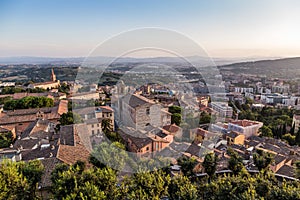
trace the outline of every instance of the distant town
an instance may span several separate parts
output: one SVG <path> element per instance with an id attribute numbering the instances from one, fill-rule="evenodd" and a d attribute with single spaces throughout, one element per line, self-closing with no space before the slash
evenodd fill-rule
<path id="1" fill-rule="evenodd" d="M 258 75 L 235 75 L 228 71 L 220 71 L 224 78 L 221 86 L 225 100 L 215 101 L 201 78 L 195 80 L 195 73 L 184 71 L 188 78 L 183 82 L 192 86 L 192 90 L 176 90 L 178 83 L 159 84 L 153 82 L 134 87 L 134 79 L 122 80 L 123 70 L 115 69 L 105 72 L 98 84 L 83 80 L 59 80 L 61 67 L 43 67 L 43 73 L 47 75 L 42 82 L 26 81 L 4 81 L 0 83 L 0 154 L 2 162 L 9 160 L 16 162 L 27 162 L 38 160 L 44 166 L 39 180 L 37 190 L 43 198 L 49 197 L 53 192 L 53 174 L 61 164 L 72 167 L 80 162 L 88 167 L 106 165 L 120 172 L 119 175 L 134 174 L 142 164 L 143 159 L 163 160 L 163 164 L 146 167 L 150 171 L 160 167 L 167 168 L 168 174 L 175 177 L 182 173 L 193 178 L 210 176 L 206 164 L 208 154 L 216 159 L 215 174 L 236 173 L 231 165 L 234 159 L 238 160 L 249 174 L 257 174 L 263 169 L 269 169 L 278 180 L 296 181 L 299 177 L 300 143 L 300 100 L 299 89 L 296 81 Z M 105 157 L 105 151 L 109 151 L 109 157 Z M 133 76 L 138 79 L 140 73 Z M 268 155 L 270 159 L 263 160 Z M 10 78 L 7 72 L 6 79 Z M 120 148 L 116 153 L 116 147 Z"/>

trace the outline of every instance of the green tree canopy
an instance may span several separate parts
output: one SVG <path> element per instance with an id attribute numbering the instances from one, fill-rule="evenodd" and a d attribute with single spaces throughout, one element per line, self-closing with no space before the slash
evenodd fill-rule
<path id="1" fill-rule="evenodd" d="M 0 199 L 28 199 L 28 200 L 36 198 L 35 192 L 37 188 L 37 185 L 41 178 L 43 171 L 43 166 L 40 161 L 34 160 L 36 161 L 30 161 L 26 163 L 24 162 L 13 162 L 8 160 L 4 160 L 1 164 L 0 173 Z"/>
<path id="2" fill-rule="evenodd" d="M 181 114 L 177 113 L 174 113 L 173 115 L 172 113 L 171 120 L 172 125 L 174 123 L 178 126 L 180 126 L 182 119 L 182 118 Z"/>
<path id="3" fill-rule="evenodd" d="M 80 116 L 81 115 L 79 115 L 76 113 L 74 113 L 70 111 L 66 112 L 68 113 L 63 113 L 60 118 L 59 121 L 61 125 L 67 125 L 79 123 L 82 123 L 83 121 Z"/>
<path id="4" fill-rule="evenodd" d="M 194 175 L 194 172 L 193 171 L 197 163 L 196 159 L 187 157 L 185 156 L 183 156 L 177 159 L 178 166 L 179 165 L 181 166 L 181 170 L 184 175 L 189 177 L 190 176 Z"/>
<path id="5" fill-rule="evenodd" d="M 273 162 L 273 155 L 271 153 L 265 152 L 262 150 L 258 149 L 257 151 L 258 152 L 253 155 L 253 157 L 254 163 L 256 167 L 257 167 L 259 171 L 263 170 L 267 170 L 272 162 Z"/>
<path id="6" fill-rule="evenodd" d="M 190 200 L 194 200 L 198 199 L 196 186 L 192 183 L 191 182 L 186 176 L 178 175 L 171 179 L 171 181 L 168 187 L 168 191 L 170 199 L 174 200 L 181 199 Z"/>
<path id="7" fill-rule="evenodd" d="M 107 142 L 102 142 L 97 146 L 91 154 L 90 157 L 90 162 L 96 167 L 101 168 L 105 168 L 107 165 L 112 168 L 116 170 L 121 170 L 124 166 L 128 158 L 128 155 L 125 150 L 125 146 L 122 144 L 118 142 L 109 143 Z"/>
<path id="8" fill-rule="evenodd" d="M 228 168 L 236 175 L 241 172 L 244 168 L 243 162 L 241 161 L 243 161 L 242 157 L 239 156 L 238 153 L 233 150 L 234 149 L 229 148 L 227 151 L 230 157 L 229 161 L 228 162 Z"/>
<path id="9" fill-rule="evenodd" d="M 204 159 L 204 163 L 203 161 L 202 166 L 204 167 L 205 171 L 208 175 L 210 178 L 211 179 L 214 175 L 217 168 L 217 158 L 214 153 L 210 153 L 206 154 L 206 155 Z"/>
<path id="10" fill-rule="evenodd" d="M 168 110 L 170 113 L 175 114 L 176 113 L 181 114 L 182 112 L 182 108 L 179 106 L 170 106 Z"/>
<path id="11" fill-rule="evenodd" d="M 261 136 L 266 137 L 273 137 L 273 134 L 271 129 L 267 126 L 264 125 L 260 128 Z"/>
<path id="12" fill-rule="evenodd" d="M 7 110 L 21 109 L 36 108 L 48 107 L 52 107 L 54 106 L 54 102 L 53 99 L 45 97 L 39 97 L 29 96 L 18 100 L 14 100 L 6 101 L 4 105 L 4 109 Z"/>

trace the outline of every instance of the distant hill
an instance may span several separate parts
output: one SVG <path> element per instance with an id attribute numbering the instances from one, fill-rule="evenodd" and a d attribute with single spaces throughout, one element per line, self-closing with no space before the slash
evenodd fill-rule
<path id="1" fill-rule="evenodd" d="M 260 75 L 264 75 L 268 77 L 287 78 L 293 79 L 298 78 L 299 80 L 300 76 L 300 57 L 297 57 L 293 58 L 289 58 L 270 60 L 265 60 L 250 62 L 243 62 L 225 65 L 222 65 L 218 67 L 222 72 L 232 72 L 236 74 L 241 74 L 239 73 L 247 74 Z"/>
<path id="2" fill-rule="evenodd" d="M 53 57 L 30 57 L 24 56 L 22 57 L 0 57 L 0 64 L 5 65 L 31 64 L 38 65 L 42 65 L 47 64 L 56 65 L 81 64 L 85 61 L 84 57 L 57 58 Z M 140 58 L 124 57 L 116 59 L 111 57 L 97 56 L 99 57 L 89 57 L 88 60 L 93 64 L 103 64 L 110 63 L 113 59 L 115 63 L 182 63 L 185 61 L 181 58 L 177 57 L 160 57 Z M 185 57 L 191 62 L 196 63 L 202 66 L 207 66 L 212 65 L 213 61 L 217 65 L 223 65 L 237 62 L 246 61 L 252 61 L 261 59 L 259 58 L 215 58 L 196 56 Z"/>

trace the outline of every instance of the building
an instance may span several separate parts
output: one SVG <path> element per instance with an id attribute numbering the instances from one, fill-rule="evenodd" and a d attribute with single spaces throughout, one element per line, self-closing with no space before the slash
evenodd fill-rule
<path id="1" fill-rule="evenodd" d="M 218 134 L 214 132 L 208 131 L 201 128 L 197 128 L 195 129 L 191 129 L 190 132 L 190 139 L 194 142 L 192 143 L 198 144 L 202 144 L 204 140 L 204 139 L 208 140 L 212 138 L 213 137 L 218 136 Z"/>
<path id="2" fill-rule="evenodd" d="M 207 96 L 202 96 L 197 98 L 198 101 L 200 106 L 207 107 L 209 102 L 209 97 Z"/>
<path id="3" fill-rule="evenodd" d="M 182 134 L 183 134 L 182 128 L 178 126 L 174 123 L 172 124 L 163 126 L 163 129 L 167 131 L 173 135 L 173 136 L 178 138 L 182 138 Z"/>
<path id="4" fill-rule="evenodd" d="M 108 106 L 101 106 L 99 107 L 87 107 L 79 109 L 73 110 L 73 112 L 79 114 L 84 121 L 85 125 L 86 124 L 89 131 L 92 135 L 98 134 L 102 133 L 102 123 L 104 119 L 108 119 L 110 121 L 110 125 L 113 132 L 115 128 L 114 123 L 114 113 L 113 109 Z"/>
<path id="5" fill-rule="evenodd" d="M 272 93 L 281 93 L 279 94 L 289 93 L 290 87 L 288 84 L 282 84 L 276 85 L 278 84 L 274 85 L 273 85 L 271 89 Z"/>
<path id="6" fill-rule="evenodd" d="M 51 75 L 50 80 L 52 81 L 37 83 L 30 84 L 29 83 L 28 88 L 32 89 L 37 88 L 41 88 L 47 90 L 49 90 L 53 88 L 58 88 L 60 85 L 60 81 L 56 79 L 56 76 L 54 72 L 54 71 L 53 67 L 51 71 Z"/>
<path id="7" fill-rule="evenodd" d="M 245 139 L 245 135 L 238 133 L 240 132 L 233 131 L 231 131 L 227 133 L 223 136 L 226 141 L 227 141 L 227 145 L 231 146 L 231 145 L 235 144 L 236 145 L 244 145 Z"/>
<path id="8" fill-rule="evenodd" d="M 83 92 L 81 93 L 75 93 L 71 95 L 70 95 L 69 99 L 74 100 L 75 100 L 76 103 L 76 100 L 98 100 L 99 98 L 99 93 L 97 92 Z"/>
<path id="9" fill-rule="evenodd" d="M 0 126 L 15 126 L 17 135 L 20 135 L 27 128 L 29 124 L 35 121 L 39 118 L 41 118 L 49 120 L 55 123 L 58 123 L 58 121 L 63 113 L 67 113 L 68 111 L 68 101 L 66 100 L 61 100 L 56 106 L 52 107 L 38 108 L 26 109 L 22 109 L 4 112 L 0 114 Z"/>
<path id="10" fill-rule="evenodd" d="M 142 130 L 151 125 L 156 127 L 160 127 L 172 124 L 171 123 L 171 114 L 164 110 L 163 110 L 161 105 L 140 95 L 135 94 L 131 95 L 129 94 L 124 96 L 121 100 L 121 106 L 119 112 L 121 125 L 135 128 L 137 130 Z"/>
<path id="11" fill-rule="evenodd" d="M 223 102 L 212 102 L 211 105 L 212 109 L 219 113 L 219 116 L 222 117 L 231 118 L 233 114 L 233 110 L 232 107 L 228 106 L 228 104 Z"/>
<path id="12" fill-rule="evenodd" d="M 138 157 L 144 156 L 149 157 L 150 157 L 161 151 L 170 145 L 173 141 L 174 136 L 169 132 L 163 129 L 150 126 L 149 126 L 147 131 L 141 131 L 126 127 L 121 128 L 118 132 L 120 136 L 124 142 L 129 152 L 135 153 Z"/>
<path id="13" fill-rule="evenodd" d="M 298 115 L 294 114 L 293 119 L 293 123 L 292 123 L 295 127 L 295 133 L 297 133 L 299 129 L 300 123 L 300 115 Z"/>
<path id="14" fill-rule="evenodd" d="M 259 130 L 263 125 L 263 123 L 262 122 L 246 120 L 231 120 L 228 124 L 228 129 L 226 130 L 231 131 L 238 132 L 242 134 L 247 138 L 254 135 L 258 135 L 259 131 Z"/>

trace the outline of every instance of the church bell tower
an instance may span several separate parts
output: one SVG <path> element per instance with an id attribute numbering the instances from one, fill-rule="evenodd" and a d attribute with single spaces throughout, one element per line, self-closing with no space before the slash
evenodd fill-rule
<path id="1" fill-rule="evenodd" d="M 51 73 L 52 71 L 51 76 L 51 81 L 56 82 L 57 81 L 56 76 L 54 72 L 54 69 L 52 67 Z"/>

